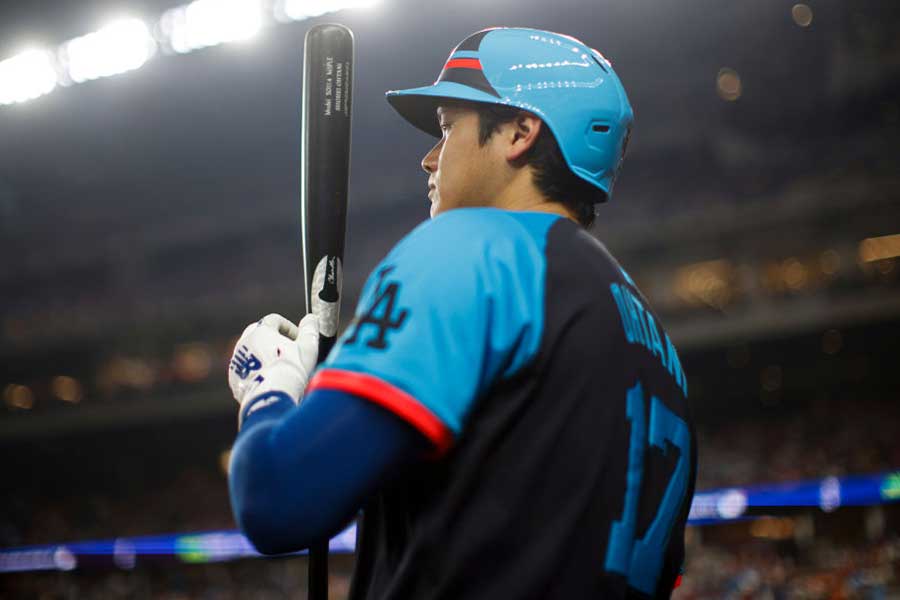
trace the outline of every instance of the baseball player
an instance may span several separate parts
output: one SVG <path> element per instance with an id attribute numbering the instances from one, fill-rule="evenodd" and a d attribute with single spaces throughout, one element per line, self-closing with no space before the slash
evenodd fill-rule
<path id="1" fill-rule="evenodd" d="M 238 524 L 262 553 L 292 552 L 339 531 L 363 510 L 352 599 L 668 598 L 685 559 L 683 537 L 696 471 L 696 442 L 687 403 L 687 383 L 677 351 L 644 297 L 602 244 L 584 230 L 593 222 L 595 205 L 609 199 L 634 118 L 626 94 L 608 59 L 579 40 L 552 32 L 518 28 L 494 28 L 472 34 L 453 50 L 434 85 L 387 93 L 387 100 L 407 121 L 439 139 L 423 159 L 432 219 L 413 230 L 375 268 L 363 289 L 354 319 L 316 372 L 317 319 L 309 314 L 297 326 L 275 314 L 247 327 L 236 346 L 228 381 L 240 406 L 240 430 L 231 456 L 230 493 Z"/>

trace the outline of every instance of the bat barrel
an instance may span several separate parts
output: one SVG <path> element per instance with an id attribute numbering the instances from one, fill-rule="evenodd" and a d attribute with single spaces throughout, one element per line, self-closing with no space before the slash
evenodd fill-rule
<path id="1" fill-rule="evenodd" d="M 319 315 L 323 346 L 322 359 L 334 341 L 337 331 L 342 280 L 342 267 L 345 239 L 349 168 L 353 70 L 354 66 L 354 40 L 351 30 L 340 24 L 322 24 L 311 28 L 306 35 L 305 44 L 302 111 L 303 127 L 302 145 L 301 202 L 303 241 L 303 264 L 307 310 Z"/>

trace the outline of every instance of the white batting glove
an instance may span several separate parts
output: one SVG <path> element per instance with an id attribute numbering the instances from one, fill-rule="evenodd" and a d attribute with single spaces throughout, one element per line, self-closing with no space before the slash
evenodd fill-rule
<path id="1" fill-rule="evenodd" d="M 241 417 L 245 417 L 243 408 L 248 402 L 265 394 L 281 393 L 290 397 L 295 404 L 299 402 L 316 364 L 318 354 L 319 328 L 317 315 L 307 314 L 297 326 L 279 314 L 270 314 L 246 328 L 236 344 L 229 366 L 228 381 L 235 399 L 241 406 Z"/>

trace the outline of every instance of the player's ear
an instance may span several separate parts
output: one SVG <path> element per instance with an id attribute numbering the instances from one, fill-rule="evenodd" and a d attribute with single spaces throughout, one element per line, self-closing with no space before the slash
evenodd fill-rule
<path id="1" fill-rule="evenodd" d="M 507 160 L 512 161 L 516 161 L 522 158 L 534 145 L 543 126 L 541 119 L 530 113 L 524 112 L 520 112 L 513 121 L 508 123 L 509 127 L 508 136 L 510 143 L 507 149 Z"/>

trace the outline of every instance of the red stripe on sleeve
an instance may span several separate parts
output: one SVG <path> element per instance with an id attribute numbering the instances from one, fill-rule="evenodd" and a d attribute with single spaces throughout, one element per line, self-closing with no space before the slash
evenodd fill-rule
<path id="1" fill-rule="evenodd" d="M 452 444 L 453 436 L 448 427 L 433 413 L 410 394 L 374 376 L 350 371 L 335 369 L 322 369 L 309 382 L 306 392 L 311 392 L 317 389 L 328 389 L 346 392 L 369 400 L 389 410 L 409 423 L 433 443 L 439 454 L 443 454 Z"/>
<path id="2" fill-rule="evenodd" d="M 450 59 L 445 65 L 444 69 L 457 68 L 475 69 L 481 71 L 482 67 L 479 59 L 475 58 L 458 58 L 454 59 Z"/>

